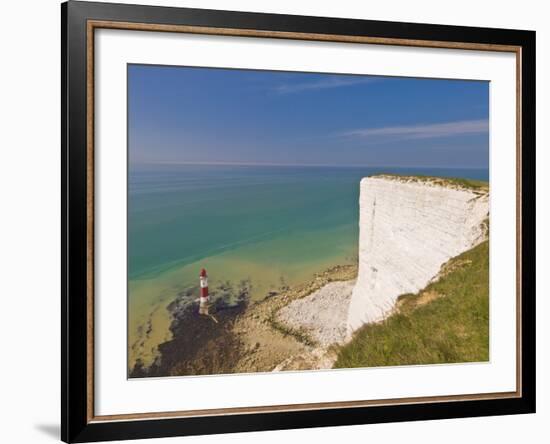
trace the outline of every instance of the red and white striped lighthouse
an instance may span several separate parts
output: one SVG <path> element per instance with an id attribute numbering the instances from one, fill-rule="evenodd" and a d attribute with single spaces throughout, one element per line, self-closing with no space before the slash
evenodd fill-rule
<path id="1" fill-rule="evenodd" d="M 199 275 L 200 281 L 200 297 L 199 314 L 204 315 L 208 315 L 208 280 L 206 270 L 202 268 Z"/>

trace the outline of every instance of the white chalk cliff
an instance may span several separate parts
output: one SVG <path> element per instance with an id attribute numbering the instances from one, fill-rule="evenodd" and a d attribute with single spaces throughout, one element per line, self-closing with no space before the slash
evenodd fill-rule
<path id="1" fill-rule="evenodd" d="M 489 211 L 489 194 L 487 189 L 472 189 L 455 184 L 451 181 L 387 176 L 375 176 L 362 179 L 360 184 L 359 257 L 358 279 L 353 291 L 348 311 L 347 328 L 349 334 L 364 324 L 382 320 L 390 314 L 399 296 L 406 293 L 415 293 L 422 289 L 436 277 L 442 265 L 450 259 L 482 242 L 487 236 L 486 222 Z"/>

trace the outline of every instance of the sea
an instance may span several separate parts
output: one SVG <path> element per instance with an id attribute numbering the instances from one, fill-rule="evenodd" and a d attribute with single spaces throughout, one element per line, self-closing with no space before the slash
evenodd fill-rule
<path id="1" fill-rule="evenodd" d="M 359 182 L 361 178 L 382 173 L 452 177 L 489 181 L 489 169 L 365 167 L 222 165 L 157 164 L 153 165 L 130 165 L 128 181 L 128 362 L 130 370 L 137 362 L 149 366 L 157 356 L 157 346 L 171 338 L 170 328 L 171 318 L 167 307 L 177 296 L 197 287 L 200 268 L 206 268 L 211 288 L 224 283 L 228 285 L 249 281 L 251 300 L 256 301 L 281 288 L 310 280 L 316 273 L 337 265 L 357 263 Z"/>

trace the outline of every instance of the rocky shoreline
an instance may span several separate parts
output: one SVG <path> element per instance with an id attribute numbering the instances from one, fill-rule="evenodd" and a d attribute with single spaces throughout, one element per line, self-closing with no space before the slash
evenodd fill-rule
<path id="1" fill-rule="evenodd" d="M 235 288 L 228 282 L 213 290 L 209 317 L 199 315 L 197 302 L 189 302 L 189 294 L 180 295 L 168 307 L 173 320 L 171 325 L 172 339 L 159 346 L 159 355 L 153 364 L 146 368 L 139 361 L 130 372 L 131 378 L 261 372 L 331 368 L 336 356 L 332 344 L 343 340 L 345 332 L 345 316 L 357 270 L 357 265 L 338 265 L 318 274 L 309 282 L 292 288 L 284 286 L 278 291 L 272 291 L 261 301 L 251 304 L 249 296 L 250 282 L 243 281 Z"/>
<path id="2" fill-rule="evenodd" d="M 330 282 L 318 290 L 307 296 L 293 301 L 288 305 L 282 308 L 277 314 L 277 320 L 293 329 L 302 329 L 311 338 L 314 343 L 326 348 L 334 344 L 339 344 L 345 342 L 347 335 L 347 320 L 349 304 L 356 280 Z"/>

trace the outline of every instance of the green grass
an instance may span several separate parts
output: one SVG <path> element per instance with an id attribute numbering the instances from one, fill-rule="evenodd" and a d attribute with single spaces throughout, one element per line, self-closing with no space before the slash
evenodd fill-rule
<path id="1" fill-rule="evenodd" d="M 441 177 L 422 175 L 403 175 L 392 173 L 381 173 L 370 177 L 389 177 L 399 179 L 405 181 L 430 182 L 436 184 L 446 186 L 451 186 L 478 191 L 488 191 L 489 183 L 484 181 L 470 179 L 447 177 Z"/>
<path id="2" fill-rule="evenodd" d="M 334 368 L 342 368 L 472 362 L 489 361 L 489 241 L 485 242 L 451 260 L 443 267 L 440 279 L 417 294 L 404 295 L 399 298 L 397 305 L 397 312 L 381 323 L 366 325 L 356 332 L 351 342 L 340 348 Z"/>

